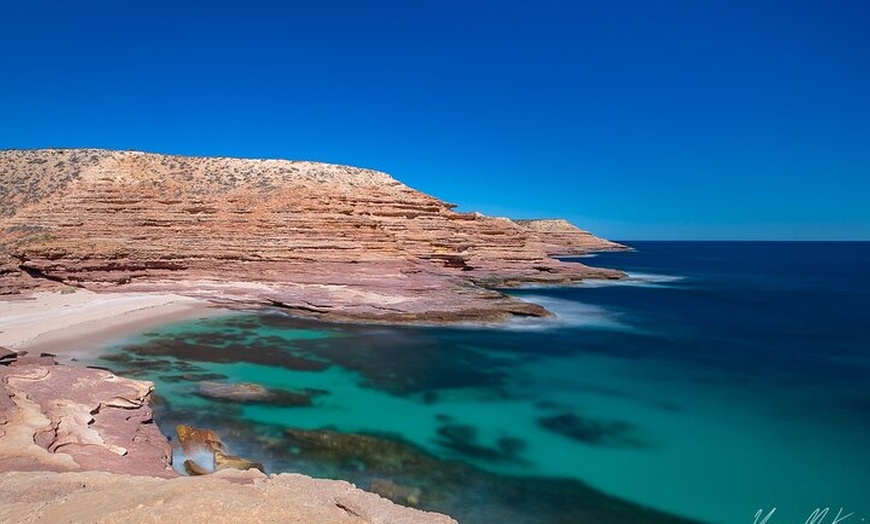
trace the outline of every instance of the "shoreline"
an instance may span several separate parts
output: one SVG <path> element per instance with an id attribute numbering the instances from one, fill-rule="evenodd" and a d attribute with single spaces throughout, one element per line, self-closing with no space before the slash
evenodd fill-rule
<path id="1" fill-rule="evenodd" d="M 47 351 L 57 356 L 56 360 L 80 368 L 82 364 L 75 359 L 96 356 L 107 342 L 173 322 L 231 314 L 237 311 L 220 308 L 204 300 L 172 294 L 130 293 L 98 293 L 79 289 L 75 293 L 39 292 L 24 298 L 0 299 L 0 344 L 14 350 Z M 123 483 L 130 484 L 126 489 L 141 490 L 145 485 L 175 499 L 181 489 L 208 484 L 211 489 L 222 489 L 221 495 L 210 494 L 215 501 L 223 497 L 238 497 L 242 489 L 278 489 L 285 483 L 296 492 L 310 485 L 317 491 L 331 491 L 340 488 L 347 501 L 337 505 L 328 500 L 322 505 L 330 511 L 339 508 L 335 516 L 348 517 L 345 507 L 358 508 L 362 503 L 378 505 L 367 510 L 372 515 L 401 514 L 407 522 L 456 523 L 449 515 L 421 511 L 411 506 L 398 505 L 371 487 L 364 491 L 342 480 L 318 479 L 303 475 L 274 474 L 267 477 L 252 470 L 219 472 L 197 477 L 184 476 L 167 480 L 153 474 L 111 470 L 103 465 L 96 467 L 89 465 L 76 472 L 23 468 L 0 469 L 0 481 L 9 486 L 31 481 L 50 488 L 59 500 L 67 500 L 71 495 L 60 488 L 66 479 L 84 479 L 79 484 L 93 486 L 96 478 L 104 479 L 95 492 L 101 492 Z M 88 513 L 86 521 L 116 511 L 127 511 L 134 505 L 126 495 L 111 495 L 117 503 L 104 514 L 102 509 Z M 57 503 L 27 508 L 28 512 L 57 512 Z M 75 413 L 63 413 L 62 423 L 65 425 L 88 420 L 74 417 Z M 98 403 L 100 410 L 107 411 L 119 397 Z M 68 375 L 74 368 L 52 370 L 55 376 Z M 31 378 L 21 375 L 14 378 L 18 382 L 29 383 Z M 108 425 L 98 420 L 93 426 L 105 429 Z M 149 424 L 152 431 L 163 433 L 156 424 Z M 249 508 L 241 507 L 242 514 L 249 517 Z M 276 511 L 285 512 L 286 508 L 283 502 Z M 350 512 L 350 517 L 369 514 Z M 254 487 L 241 488 L 233 482 Z M 675 517 L 673 522 L 690 522 Z M 153 383 L 143 382 L 147 386 L 153 391 Z M 205 511 L 203 515 L 213 517 L 213 512 Z M 331 515 L 329 522 L 340 522 Z M 130 380 L 117 376 L 124 384 Z M 100 374 L 105 371 L 83 370 Z M 82 381 L 76 380 L 76 390 Z"/>
<path id="2" fill-rule="evenodd" d="M 73 359 L 92 356 L 105 344 L 148 329 L 175 322 L 230 314 L 231 310 L 221 309 L 204 300 L 173 294 L 128 293 L 98 293 L 78 288 L 75 293 L 37 292 L 24 298 L 0 299 L 0 346 L 18 351 L 47 352 L 56 355 L 59 362 L 68 363 Z"/>
<path id="3" fill-rule="evenodd" d="M 106 343 L 169 323 L 237 313 L 200 299 L 170 294 L 136 293 L 97 293 L 79 289 L 75 293 L 39 292 L 28 296 L 0 297 L 0 345 L 14 351 L 51 352 L 56 358 L 27 357 L 4 361 L 0 369 L 0 421 L 0 521 L 44 520 L 111 521 L 147 520 L 157 515 L 165 522 L 212 522 L 217 516 L 235 521 L 285 521 L 288 514 L 301 515 L 303 520 L 342 523 L 386 521 L 434 524 L 458 524 L 450 516 L 396 504 L 376 493 L 360 489 L 348 482 L 288 473 L 266 475 L 256 470 L 234 466 L 202 476 L 180 476 L 168 467 L 172 456 L 168 439 L 153 421 L 149 400 L 154 388 L 151 382 L 128 379 L 105 370 L 89 368 L 76 359 L 95 356 Z M 26 497 L 36 488 L 43 495 L 31 504 Z"/>

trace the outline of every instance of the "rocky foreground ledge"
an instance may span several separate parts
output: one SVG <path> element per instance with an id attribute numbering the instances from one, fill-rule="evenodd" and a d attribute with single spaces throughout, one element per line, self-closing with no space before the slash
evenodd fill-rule
<path id="1" fill-rule="evenodd" d="M 550 257 L 625 248 L 559 220 L 516 221 L 454 211 L 454 206 L 410 188 L 384 173 L 351 167 L 309 162 L 180 157 L 134 152 L 95 150 L 0 150 L 0 295 L 60 284 L 102 291 L 174 293 L 241 307 L 276 306 L 296 314 L 334 320 L 405 322 L 503 321 L 512 316 L 547 316 L 545 309 L 509 297 L 493 289 L 527 283 L 567 283 L 589 278 L 617 279 L 625 276 L 617 271 L 558 261 Z"/>
<path id="2" fill-rule="evenodd" d="M 215 523 L 362 524 L 456 524 L 455 520 L 443 515 L 398 506 L 379 496 L 359 490 L 346 482 L 316 479 L 296 474 L 282 474 L 269 477 L 255 473 L 240 475 L 227 470 L 207 477 L 182 477 L 171 480 L 92 471 L 77 473 L 42 473 L 26 472 L 0 473 L 0 521 L 24 524 L 34 522 L 67 523 L 178 523 L 211 524 Z"/>
<path id="3" fill-rule="evenodd" d="M 224 469 L 202 477 L 181 477 L 170 467 L 171 447 L 152 421 L 148 401 L 154 386 L 149 382 L 120 378 L 105 370 L 57 365 L 49 354 L 31 358 L 0 348 L 0 522 L 210 522 L 232 522 L 448 524 L 456 522 L 448 517 L 404 507 L 340 481 L 316 479 L 296 474 L 265 475 L 257 470 Z"/>

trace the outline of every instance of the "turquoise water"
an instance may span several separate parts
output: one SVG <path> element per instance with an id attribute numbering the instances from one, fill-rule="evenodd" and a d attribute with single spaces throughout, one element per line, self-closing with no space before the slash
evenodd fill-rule
<path id="1" fill-rule="evenodd" d="M 777 508 L 768 524 L 804 522 L 815 507 L 847 508 L 855 522 L 870 518 L 870 403 L 868 331 L 870 249 L 867 244 L 764 243 L 636 243 L 637 252 L 601 255 L 583 261 L 627 270 L 634 278 L 625 284 L 515 290 L 514 295 L 545 305 L 558 315 L 552 320 L 518 322 L 502 328 L 434 328 L 323 324 L 272 314 L 241 314 L 173 325 L 112 345 L 102 365 L 157 382 L 157 421 L 168 434 L 177 422 L 204 425 L 218 430 L 235 453 L 263 462 L 269 471 L 292 471 L 350 480 L 366 488 L 374 477 L 421 490 L 419 506 L 450 513 L 464 522 L 678 522 L 644 507 L 710 523 L 753 522 L 757 510 Z M 286 428 L 375 435 L 381 443 L 400 443 L 409 447 L 382 453 L 408 454 L 398 466 L 372 452 L 314 449 L 287 437 Z M 196 394 L 202 381 L 255 383 L 270 389 L 302 393 L 311 399 L 308 406 L 216 401 Z"/>

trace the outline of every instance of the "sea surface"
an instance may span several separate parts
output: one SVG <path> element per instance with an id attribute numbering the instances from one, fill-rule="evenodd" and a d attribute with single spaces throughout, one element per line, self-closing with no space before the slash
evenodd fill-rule
<path id="1" fill-rule="evenodd" d="M 328 324 L 271 314 L 240 314 L 166 326 L 108 346 L 100 365 L 157 382 L 156 421 L 168 435 L 179 422 L 217 429 L 233 452 L 262 462 L 269 472 L 290 471 L 350 480 L 364 488 L 372 486 L 397 500 L 449 513 L 465 524 L 484 523 L 680 522 L 658 512 L 710 523 L 759 523 L 756 512 L 771 513 L 768 524 L 804 523 L 816 508 L 831 508 L 826 524 L 843 508 L 844 523 L 870 522 L 870 243 L 756 242 L 627 242 L 637 251 L 593 255 L 576 261 L 624 270 L 632 277 L 626 282 L 510 290 L 511 295 L 546 306 L 556 317 L 542 320 L 519 320 L 507 326 L 416 327 Z M 202 382 L 251 382 L 285 393 L 273 402 L 250 403 L 219 401 L 199 395 Z"/>

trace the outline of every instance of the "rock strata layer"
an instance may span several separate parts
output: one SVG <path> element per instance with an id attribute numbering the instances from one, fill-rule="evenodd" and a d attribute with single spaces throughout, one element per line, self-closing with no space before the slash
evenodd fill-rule
<path id="1" fill-rule="evenodd" d="M 101 291 L 161 291 L 206 298 L 226 304 L 278 306 L 299 314 L 336 320 L 425 321 L 499 321 L 514 315 L 546 316 L 544 308 L 510 298 L 492 288 L 527 283 L 563 283 L 589 278 L 621 278 L 621 272 L 553 260 L 549 255 L 624 248 L 560 221 L 514 221 L 455 211 L 451 205 L 407 187 L 384 173 L 351 167 L 309 162 L 178 157 L 144 153 L 95 150 L 0 150 L 0 293 L 12 293 L 59 283 Z"/>

